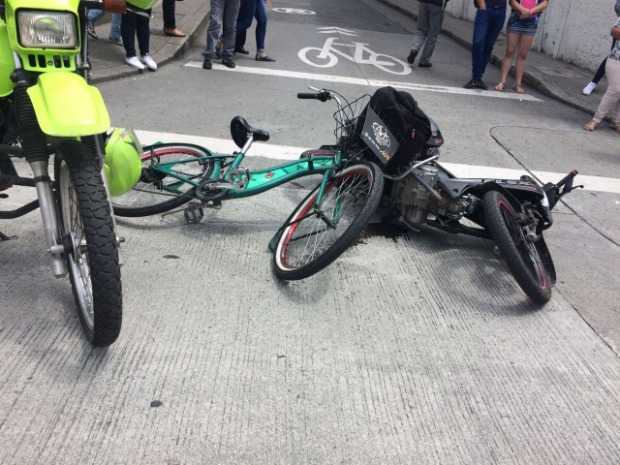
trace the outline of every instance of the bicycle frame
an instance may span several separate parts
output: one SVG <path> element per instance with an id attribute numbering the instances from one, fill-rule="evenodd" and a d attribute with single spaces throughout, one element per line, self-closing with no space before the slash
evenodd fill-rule
<path id="1" fill-rule="evenodd" d="M 279 165 L 253 171 L 240 169 L 250 143 L 242 151 L 232 154 L 220 154 L 211 152 L 207 149 L 200 147 L 208 156 L 187 160 L 158 163 L 153 169 L 179 181 L 165 187 L 169 192 L 178 193 L 178 187 L 185 184 L 195 188 L 212 183 L 225 183 L 224 194 L 219 200 L 236 199 L 249 197 L 260 194 L 301 177 L 319 174 L 323 175 L 316 205 L 320 205 L 329 179 L 342 164 L 342 155 L 340 151 L 335 152 L 335 156 L 319 156 L 302 159 Z M 175 167 L 184 164 L 193 163 L 206 161 L 213 162 L 214 167 L 208 179 L 198 179 L 176 172 Z M 151 151 L 166 144 L 155 144 L 144 148 L 145 152 Z"/>

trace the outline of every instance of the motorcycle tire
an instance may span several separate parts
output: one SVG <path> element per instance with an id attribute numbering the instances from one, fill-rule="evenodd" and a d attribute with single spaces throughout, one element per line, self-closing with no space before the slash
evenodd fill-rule
<path id="1" fill-rule="evenodd" d="M 504 195 L 497 191 L 489 191 L 484 195 L 483 202 L 485 225 L 505 261 L 520 287 L 536 304 L 543 305 L 551 299 L 553 280 L 548 271 L 544 261 L 535 242 L 529 241 L 517 220 L 518 214 L 514 207 Z"/>
<path id="2" fill-rule="evenodd" d="M 104 347 L 111 345 L 119 336 L 122 323 L 122 290 L 117 237 L 116 237 L 111 207 L 101 173 L 100 163 L 92 149 L 86 145 L 77 141 L 65 141 L 60 144 L 54 164 L 60 235 L 63 241 L 68 269 L 80 321 L 86 336 L 93 346 Z"/>

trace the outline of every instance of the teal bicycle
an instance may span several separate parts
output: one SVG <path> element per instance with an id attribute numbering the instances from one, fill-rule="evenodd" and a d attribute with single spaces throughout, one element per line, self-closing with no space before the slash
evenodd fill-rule
<path id="1" fill-rule="evenodd" d="M 335 101 L 338 109 L 335 114 L 337 144 L 303 152 L 298 160 L 265 169 L 252 171 L 243 167 L 242 163 L 254 141 L 269 141 L 269 132 L 251 127 L 244 118 L 237 116 L 231 122 L 231 136 L 240 150 L 232 154 L 218 154 L 198 145 L 181 143 L 158 143 L 142 148 L 142 173 L 139 181 L 129 193 L 113 199 L 114 213 L 119 216 L 136 217 L 160 214 L 176 209 L 190 202 L 183 210 L 187 223 L 200 222 L 204 215 L 204 207 L 220 207 L 223 201 L 254 196 L 302 177 L 322 175 L 321 181 L 306 196 L 276 233 L 270 243 L 270 249 L 273 253 L 273 270 L 278 278 L 286 280 L 303 279 L 325 268 L 346 250 L 360 235 L 378 206 L 383 193 L 384 180 L 380 167 L 352 154 L 352 134 L 360 113 L 366 101 L 364 97 L 351 102 L 336 92 L 324 89 L 316 89 L 314 93 L 301 93 L 296 96 L 301 99 L 315 99 L 322 102 Z"/>

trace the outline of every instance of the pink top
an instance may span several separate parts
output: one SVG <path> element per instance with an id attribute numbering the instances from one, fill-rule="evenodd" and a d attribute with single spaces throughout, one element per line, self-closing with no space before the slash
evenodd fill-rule
<path id="1" fill-rule="evenodd" d="M 537 5 L 537 0 L 520 0 L 520 4 L 525 8 L 529 10 L 530 10 L 536 7 Z"/>

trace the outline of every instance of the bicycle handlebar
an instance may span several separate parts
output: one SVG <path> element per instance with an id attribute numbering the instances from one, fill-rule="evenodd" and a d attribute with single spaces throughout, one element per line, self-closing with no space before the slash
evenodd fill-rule
<path id="1" fill-rule="evenodd" d="M 320 91 L 322 92 L 312 93 L 298 93 L 297 96 L 298 99 L 314 99 L 318 100 L 322 102 L 325 102 L 331 99 L 332 97 L 329 92 L 325 91 Z"/>

